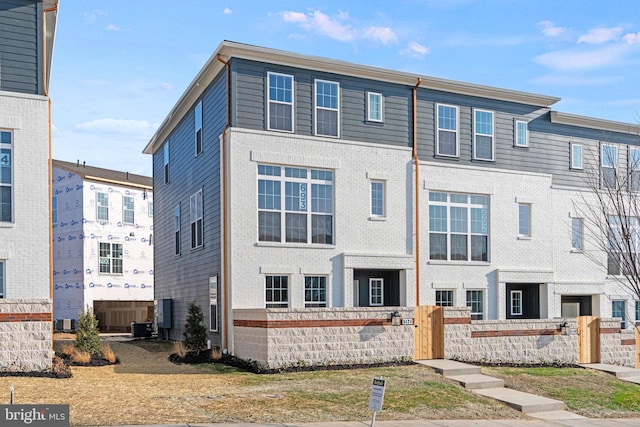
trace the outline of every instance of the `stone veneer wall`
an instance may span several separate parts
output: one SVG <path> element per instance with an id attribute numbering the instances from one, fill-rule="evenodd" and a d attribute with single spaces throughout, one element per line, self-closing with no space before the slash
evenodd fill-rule
<path id="1" fill-rule="evenodd" d="M 402 318 L 413 318 L 413 308 L 380 307 L 382 308 L 333 308 L 311 309 L 244 309 L 234 310 L 233 354 L 239 358 L 259 362 L 264 368 L 273 369 L 304 366 L 354 364 L 367 364 L 405 360 L 412 360 L 414 355 L 414 325 L 392 326 L 391 313 L 397 310 Z"/>
<path id="2" fill-rule="evenodd" d="M 48 299 L 0 299 L 0 371 L 43 371 L 51 368 L 54 354 L 52 347 L 52 301 Z"/>
<path id="3" fill-rule="evenodd" d="M 446 307 L 444 312 L 445 334 L 445 358 L 471 362 L 527 364 L 578 364 L 578 345 L 577 324 L 575 319 L 568 321 L 563 329 L 564 319 L 546 319 L 470 321 L 470 308 L 464 307 Z M 620 331 L 620 319 L 600 319 L 601 363 L 607 363 L 635 367 L 635 331 Z"/>

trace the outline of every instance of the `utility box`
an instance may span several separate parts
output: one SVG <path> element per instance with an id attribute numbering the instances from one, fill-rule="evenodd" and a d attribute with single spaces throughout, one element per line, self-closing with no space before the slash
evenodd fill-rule
<path id="1" fill-rule="evenodd" d="M 156 325 L 158 329 L 170 329 L 172 326 L 172 299 L 160 299 L 156 301 Z"/>

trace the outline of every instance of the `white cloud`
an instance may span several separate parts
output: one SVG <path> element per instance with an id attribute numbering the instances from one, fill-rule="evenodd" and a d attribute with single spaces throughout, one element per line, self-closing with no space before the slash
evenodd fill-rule
<path id="1" fill-rule="evenodd" d="M 542 65 L 552 69 L 565 71 L 570 70 L 587 70 L 619 65 L 623 59 L 626 52 L 624 45 L 617 44 L 596 49 L 570 49 L 551 52 L 539 55 L 534 57 L 534 61 Z"/>
<path id="2" fill-rule="evenodd" d="M 105 29 L 108 31 L 120 31 L 120 28 L 117 26 L 113 24 L 108 24 Z"/>
<path id="3" fill-rule="evenodd" d="M 601 44 L 606 42 L 618 40 L 621 33 L 622 33 L 623 29 L 620 25 L 616 27 L 609 28 L 605 27 L 600 27 L 591 29 L 587 34 L 583 35 L 578 38 L 578 43 Z"/>
<path id="4" fill-rule="evenodd" d="M 536 24 L 537 27 L 540 28 L 543 34 L 548 37 L 559 37 L 563 36 L 567 33 L 567 29 L 562 27 L 556 26 L 552 21 L 548 20 L 544 20 Z"/>
<path id="5" fill-rule="evenodd" d="M 624 36 L 623 35 L 623 39 L 627 44 L 631 45 L 636 44 L 640 44 L 640 32 L 636 33 L 629 33 Z"/>
<path id="6" fill-rule="evenodd" d="M 280 13 L 285 22 L 299 25 L 304 30 L 308 32 L 315 32 L 327 37 L 344 42 L 349 42 L 361 39 L 379 42 L 385 45 L 397 42 L 397 37 L 394 31 L 389 27 L 373 26 L 361 28 L 354 28 L 349 22 L 351 19 L 347 12 L 341 12 L 335 17 L 331 17 L 318 10 L 314 10 L 307 14 L 293 11 L 284 11 Z"/>
<path id="7" fill-rule="evenodd" d="M 224 11 L 222 12 L 225 14 L 231 14 L 232 12 L 232 11 L 229 7 L 225 7 Z"/>
<path id="8" fill-rule="evenodd" d="M 89 23 L 96 21 L 96 19 L 100 17 L 104 17 L 108 16 L 107 11 L 97 9 L 90 12 L 86 13 L 85 14 L 85 21 Z"/>
<path id="9" fill-rule="evenodd" d="M 157 126 L 144 120 L 135 120 L 117 119 L 105 118 L 77 124 L 74 129 L 81 132 L 96 133 L 104 133 L 137 136 L 151 135 Z"/>
<path id="10" fill-rule="evenodd" d="M 420 59 L 422 58 L 431 52 L 431 48 L 425 46 L 415 41 L 411 41 L 407 46 L 407 47 L 400 52 L 402 55 L 409 56 Z"/>

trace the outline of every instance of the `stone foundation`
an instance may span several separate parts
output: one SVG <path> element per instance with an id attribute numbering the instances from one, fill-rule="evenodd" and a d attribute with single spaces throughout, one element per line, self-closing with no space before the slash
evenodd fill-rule
<path id="1" fill-rule="evenodd" d="M 413 308 L 402 308 L 386 307 L 381 308 L 280 309 L 234 310 L 234 355 L 242 359 L 254 361 L 267 369 L 281 369 L 312 366 L 354 365 L 380 363 L 414 359 L 414 325 L 392 326 L 391 313 L 397 310 L 402 318 L 413 318 Z"/>
<path id="2" fill-rule="evenodd" d="M 52 301 L 48 299 L 0 299 L 0 371 L 28 372 L 33 371 L 43 371 L 51 368 L 54 354 L 52 347 Z"/>

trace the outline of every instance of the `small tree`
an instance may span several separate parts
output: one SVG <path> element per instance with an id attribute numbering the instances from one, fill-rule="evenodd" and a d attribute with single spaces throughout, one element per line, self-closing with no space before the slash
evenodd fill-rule
<path id="1" fill-rule="evenodd" d="M 102 344 L 100 338 L 98 327 L 98 321 L 91 309 L 87 309 L 81 313 L 78 319 L 78 322 L 75 341 L 75 346 L 80 350 L 85 351 L 94 356 L 100 356 L 102 353 Z"/>
<path id="2" fill-rule="evenodd" d="M 204 316 L 201 307 L 194 301 L 188 305 L 188 313 L 185 326 L 185 331 L 183 332 L 185 347 L 189 350 L 194 350 L 198 352 L 206 346 L 206 328 L 204 325 Z"/>

